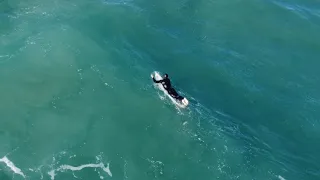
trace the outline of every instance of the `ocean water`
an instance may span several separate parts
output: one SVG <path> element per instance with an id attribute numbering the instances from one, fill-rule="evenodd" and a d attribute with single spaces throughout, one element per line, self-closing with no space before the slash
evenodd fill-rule
<path id="1" fill-rule="evenodd" d="M 165 0 L 157 1 L 133 0 L 1 0 L 0 5 L 0 179 L 61 180 L 79 179 L 88 180 L 110 179 L 119 180 L 315 180 L 320 179 L 320 70 L 320 5 L 318 0 Z M 190 106 L 184 110 L 176 107 L 152 83 L 149 74 L 154 71 L 168 73 L 176 89 L 190 100 Z"/>

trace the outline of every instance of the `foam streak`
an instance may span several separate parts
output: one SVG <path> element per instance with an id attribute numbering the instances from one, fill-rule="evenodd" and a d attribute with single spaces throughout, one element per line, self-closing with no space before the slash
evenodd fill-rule
<path id="1" fill-rule="evenodd" d="M 54 170 L 53 170 L 47 173 L 50 175 L 51 179 L 52 180 L 54 180 L 55 174 L 56 176 L 55 172 L 57 171 L 62 172 L 66 170 L 77 171 L 79 171 L 85 168 L 100 168 L 104 171 L 111 177 L 112 177 L 112 174 L 109 167 L 109 163 L 108 163 L 106 168 L 103 163 L 99 163 L 101 164 L 87 164 L 75 167 L 70 165 L 61 165 L 58 169 Z"/>
<path id="2" fill-rule="evenodd" d="M 59 171 L 64 170 L 79 171 L 85 168 L 100 168 L 104 171 L 111 177 L 112 177 L 112 174 L 109 168 L 109 163 L 106 168 L 103 163 L 99 163 L 101 164 L 87 164 L 76 167 L 68 165 L 61 165 L 59 169 L 57 170 Z"/>
<path id="3" fill-rule="evenodd" d="M 23 172 L 20 170 L 22 169 L 20 169 L 13 164 L 13 162 L 11 162 L 6 156 L 2 158 L 1 157 L 0 162 L 6 163 L 5 164 L 16 174 L 18 174 L 24 177 L 25 179 L 25 176 Z"/>

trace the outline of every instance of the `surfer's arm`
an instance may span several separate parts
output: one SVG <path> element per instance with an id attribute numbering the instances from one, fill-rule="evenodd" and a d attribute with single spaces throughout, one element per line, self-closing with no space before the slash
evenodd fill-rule
<path id="1" fill-rule="evenodd" d="M 164 80 L 160 80 L 158 81 L 153 78 L 152 78 L 155 84 L 156 83 L 160 83 Z"/>

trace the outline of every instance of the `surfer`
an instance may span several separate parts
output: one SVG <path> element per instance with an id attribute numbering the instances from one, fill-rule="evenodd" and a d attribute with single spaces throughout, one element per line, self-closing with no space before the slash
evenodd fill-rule
<path id="1" fill-rule="evenodd" d="M 154 77 L 152 74 L 152 78 L 155 83 L 161 83 L 163 85 L 164 89 L 166 89 L 169 95 L 178 100 L 182 101 L 185 98 L 181 96 L 176 92 L 176 90 L 171 86 L 171 82 L 168 76 L 168 74 L 165 74 L 162 80 L 156 81 L 158 80 L 154 79 Z"/>

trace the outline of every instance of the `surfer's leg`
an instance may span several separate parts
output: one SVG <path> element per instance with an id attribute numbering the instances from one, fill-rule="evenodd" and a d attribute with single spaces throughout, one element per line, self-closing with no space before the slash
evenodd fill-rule
<path id="1" fill-rule="evenodd" d="M 181 96 L 177 93 L 175 89 L 171 88 L 168 90 L 168 93 L 174 98 L 181 101 L 183 99 L 185 98 Z"/>
<path id="2" fill-rule="evenodd" d="M 180 101 L 181 101 L 185 98 L 183 97 L 176 92 L 176 90 L 172 88 L 172 93 L 174 98 Z"/>
<path id="3" fill-rule="evenodd" d="M 166 89 L 169 95 L 175 98 L 176 96 L 173 89 L 171 88 L 167 88 L 169 89 Z"/>

